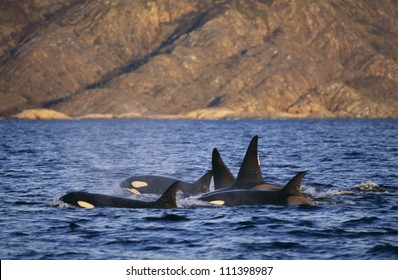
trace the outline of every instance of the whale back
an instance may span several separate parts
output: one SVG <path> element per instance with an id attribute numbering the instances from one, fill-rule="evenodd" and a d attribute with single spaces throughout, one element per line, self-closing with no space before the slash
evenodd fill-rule
<path id="1" fill-rule="evenodd" d="M 176 208 L 177 206 L 176 195 L 180 185 L 179 180 L 170 186 L 162 195 L 158 200 L 150 202 L 143 201 L 130 199 L 114 196 L 93 193 L 83 192 L 72 192 L 68 193 L 60 198 L 62 202 L 73 205 L 77 207 L 86 208 L 105 207 L 128 208 Z"/>

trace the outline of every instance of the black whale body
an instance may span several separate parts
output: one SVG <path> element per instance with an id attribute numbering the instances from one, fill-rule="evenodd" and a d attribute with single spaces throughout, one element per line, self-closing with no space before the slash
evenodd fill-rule
<path id="1" fill-rule="evenodd" d="M 209 191 L 212 175 L 212 171 L 207 171 L 204 175 L 195 182 L 191 183 L 182 181 L 174 178 L 162 176 L 148 175 L 131 176 L 120 183 L 120 187 L 128 190 L 132 193 L 137 195 L 142 194 L 160 194 L 164 193 L 169 186 L 174 183 L 178 181 L 180 182 L 179 190 L 183 192 L 184 197 L 200 195 Z"/>
<path id="2" fill-rule="evenodd" d="M 83 192 L 72 192 L 68 193 L 60 198 L 62 202 L 83 208 L 105 207 L 128 208 L 177 208 L 176 198 L 176 194 L 179 187 L 180 182 L 177 181 L 170 186 L 159 199 L 151 202 L 136 200 L 113 196 L 93 193 Z"/>
<path id="3" fill-rule="evenodd" d="M 266 204 L 269 205 L 279 205 L 283 206 L 288 205 L 313 205 L 313 202 L 302 194 L 300 186 L 302 179 L 305 176 L 306 172 L 299 172 L 296 176 L 292 178 L 284 188 L 280 190 L 258 190 L 236 189 L 221 191 L 210 192 L 199 197 L 199 200 L 206 201 L 218 205 L 229 206 L 252 205 Z"/>

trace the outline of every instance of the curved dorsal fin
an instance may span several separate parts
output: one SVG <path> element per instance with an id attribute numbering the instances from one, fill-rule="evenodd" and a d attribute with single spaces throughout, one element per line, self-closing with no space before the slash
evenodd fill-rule
<path id="1" fill-rule="evenodd" d="M 214 182 L 214 186 L 215 190 L 221 189 L 233 185 L 235 181 L 235 178 L 230 171 L 223 161 L 220 154 L 216 148 L 213 149 L 212 158 L 212 166 Z"/>
<path id="2" fill-rule="evenodd" d="M 176 199 L 176 195 L 180 185 L 180 181 L 177 181 L 168 187 L 168 188 L 162 195 L 155 203 L 155 206 L 158 208 L 176 208 L 177 206 Z"/>
<path id="3" fill-rule="evenodd" d="M 261 184 L 265 184 L 261 171 L 259 163 L 258 154 L 258 137 L 256 134 L 252 139 L 248 147 L 243 161 L 241 166 L 236 180 L 234 184 L 234 188 L 250 188 Z"/>
<path id="4" fill-rule="evenodd" d="M 213 172 L 210 170 L 208 170 L 205 174 L 194 183 L 195 185 L 204 186 L 208 188 L 209 188 L 211 181 L 211 177 L 213 176 Z"/>
<path id="5" fill-rule="evenodd" d="M 302 180 L 306 174 L 308 172 L 306 171 L 302 171 L 295 175 L 286 185 L 281 191 L 282 191 L 288 195 L 291 196 L 302 196 L 301 189 L 301 184 Z"/>

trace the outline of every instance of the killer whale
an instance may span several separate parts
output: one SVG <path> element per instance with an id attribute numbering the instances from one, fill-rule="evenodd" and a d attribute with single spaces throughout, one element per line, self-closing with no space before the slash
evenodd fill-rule
<path id="1" fill-rule="evenodd" d="M 133 176 L 126 179 L 120 183 L 120 187 L 127 189 L 134 194 L 138 195 L 141 194 L 161 194 L 172 184 L 178 180 L 180 184 L 179 190 L 181 190 L 185 197 L 199 195 L 205 193 L 209 191 L 212 175 L 212 171 L 208 170 L 200 179 L 193 183 L 186 182 L 170 177 L 147 175 Z"/>
<path id="2" fill-rule="evenodd" d="M 301 189 L 301 182 L 307 171 L 303 172 L 300 172 L 290 180 L 286 186 L 280 190 L 264 190 L 232 189 L 224 191 L 217 191 L 205 194 L 198 198 L 199 200 L 206 201 L 218 205 L 228 206 L 251 205 L 257 205 L 261 204 L 286 206 L 287 205 L 313 205 L 313 202 L 302 194 Z"/>
<path id="3" fill-rule="evenodd" d="M 217 148 L 214 148 L 212 155 L 212 167 L 215 191 L 224 191 L 238 189 L 267 190 L 282 190 L 281 186 L 266 183 L 262 175 L 262 174 L 259 162 L 258 149 L 258 137 L 256 134 L 249 144 L 236 179 L 225 164 Z"/>
<path id="4" fill-rule="evenodd" d="M 105 207 L 128 208 L 177 208 L 176 197 L 176 193 L 179 188 L 180 184 L 179 180 L 170 185 L 167 189 L 158 200 L 149 202 L 118 197 L 107 195 L 93 193 L 83 192 L 70 192 L 60 198 L 62 202 L 75 206 L 83 208 Z"/>

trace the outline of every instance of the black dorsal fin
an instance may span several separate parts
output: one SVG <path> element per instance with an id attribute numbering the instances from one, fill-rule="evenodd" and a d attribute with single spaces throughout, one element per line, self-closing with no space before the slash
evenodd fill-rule
<path id="1" fill-rule="evenodd" d="M 194 184 L 195 185 L 199 186 L 202 190 L 204 192 L 208 192 L 209 190 L 210 185 L 212 176 L 213 176 L 213 172 L 210 170 L 208 170 L 202 177 L 197 180 Z"/>
<path id="2" fill-rule="evenodd" d="M 306 174 L 307 172 L 308 171 L 304 171 L 300 172 L 291 179 L 281 191 L 282 191 L 288 195 L 291 196 L 302 196 L 301 188 L 301 184 L 302 180 Z"/>
<path id="3" fill-rule="evenodd" d="M 162 195 L 155 203 L 155 207 L 160 208 L 177 208 L 176 197 L 177 192 L 180 186 L 180 181 L 177 181 L 168 187 L 168 188 Z"/>
<path id="4" fill-rule="evenodd" d="M 215 190 L 216 190 L 231 186 L 235 183 L 235 178 L 230 171 L 222 159 L 220 154 L 216 148 L 213 149 L 212 158 L 212 165 L 214 182 L 214 186 Z"/>
<path id="5" fill-rule="evenodd" d="M 234 184 L 234 188 L 251 188 L 261 184 L 265 184 L 261 171 L 259 163 L 258 152 L 258 137 L 256 134 L 252 139 L 248 147 L 243 161 L 241 166 L 236 180 Z"/>

